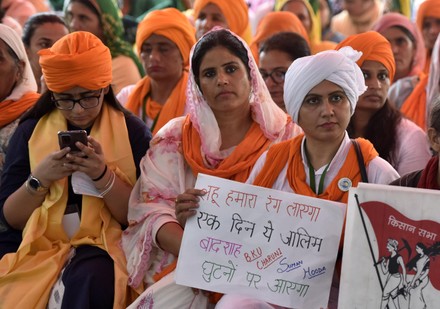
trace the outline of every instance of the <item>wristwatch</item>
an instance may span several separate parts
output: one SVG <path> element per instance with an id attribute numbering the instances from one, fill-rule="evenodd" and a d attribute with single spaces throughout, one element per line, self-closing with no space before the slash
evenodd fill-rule
<path id="1" fill-rule="evenodd" d="M 39 179 L 30 174 L 27 181 L 27 185 L 33 190 L 37 192 L 43 192 L 48 190 L 49 188 L 42 185 Z"/>

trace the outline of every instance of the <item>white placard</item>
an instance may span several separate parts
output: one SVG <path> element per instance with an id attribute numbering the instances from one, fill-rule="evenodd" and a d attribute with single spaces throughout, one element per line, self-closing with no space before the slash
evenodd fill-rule
<path id="1" fill-rule="evenodd" d="M 234 292 L 264 300 L 270 303 L 287 307 L 304 308 L 326 308 L 332 279 L 345 212 L 346 205 L 328 201 L 250 185 L 211 176 L 199 174 L 195 187 L 207 191 L 200 202 L 198 213 L 189 219 L 186 224 L 176 271 L 176 282 L 179 284 L 222 293 Z"/>

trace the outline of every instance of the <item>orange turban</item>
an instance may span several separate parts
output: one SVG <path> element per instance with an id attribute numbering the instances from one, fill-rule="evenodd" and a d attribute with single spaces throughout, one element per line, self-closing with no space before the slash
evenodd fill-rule
<path id="1" fill-rule="evenodd" d="M 194 3 L 194 16 L 196 20 L 200 13 L 200 12 L 207 4 L 211 3 L 217 5 L 225 17 L 228 24 L 230 30 L 245 39 L 244 36 L 249 25 L 248 9 L 247 5 L 244 0 L 196 0 Z"/>
<path id="2" fill-rule="evenodd" d="M 423 25 L 423 20 L 425 17 L 429 17 L 440 18 L 440 1 L 438 0 L 426 0 L 421 3 L 419 7 L 417 12 L 416 23 L 420 31 L 422 31 Z"/>
<path id="3" fill-rule="evenodd" d="M 387 70 L 389 74 L 390 82 L 392 82 L 395 74 L 395 62 L 391 46 L 388 40 L 376 31 L 370 31 L 359 34 L 352 35 L 348 37 L 337 45 L 335 49 L 338 50 L 345 46 L 351 46 L 355 50 L 362 52 L 362 56 L 356 63 L 361 67 L 364 61 L 368 60 L 373 61 L 379 62 L 384 65 Z"/>
<path id="4" fill-rule="evenodd" d="M 179 49 L 184 61 L 185 66 L 189 64 L 189 56 L 192 46 L 196 43 L 195 34 L 195 29 L 190 23 L 187 17 L 175 8 L 166 8 L 168 9 L 157 10 L 153 11 L 146 15 L 144 19 L 139 23 L 136 36 L 136 44 L 139 55 L 144 41 L 154 33 L 155 34 L 163 36 L 175 43 Z"/>
<path id="5" fill-rule="evenodd" d="M 103 44 L 101 40 L 89 32 L 78 31 L 67 35 L 56 42 L 50 49 L 46 49 L 39 51 L 40 59 L 40 63 L 45 81 L 49 90 L 56 92 L 62 92 L 78 86 L 90 90 L 97 90 L 110 85 L 112 78 L 112 60 L 110 50 Z"/>
<path id="6" fill-rule="evenodd" d="M 309 36 L 306 30 L 296 15 L 290 12 L 286 11 L 279 11 L 277 12 L 270 12 L 262 18 L 257 27 L 256 33 L 250 46 L 253 55 L 256 61 L 259 59 L 259 45 L 267 39 L 273 35 L 280 32 L 293 32 L 298 34 L 302 36 L 307 42 L 310 47 Z"/>

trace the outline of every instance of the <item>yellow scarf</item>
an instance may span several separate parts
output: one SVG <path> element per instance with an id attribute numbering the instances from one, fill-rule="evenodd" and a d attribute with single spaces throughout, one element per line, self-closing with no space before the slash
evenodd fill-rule
<path id="1" fill-rule="evenodd" d="M 120 225 L 111 215 L 103 200 L 95 197 L 83 196 L 82 201 L 82 213 L 80 227 L 77 233 L 70 240 L 64 231 L 62 221 L 68 198 L 68 188 L 67 177 L 53 183 L 42 205 L 33 212 L 27 223 L 23 232 L 23 240 L 17 252 L 12 254 L 5 255 L 0 262 L 0 308 L 46 308 L 50 291 L 65 263 L 70 249 L 82 245 L 89 245 L 96 246 L 108 252 L 115 263 L 115 291 L 114 308 L 125 308 L 127 304 L 126 294 L 128 277 L 125 257 L 119 246 L 122 231 Z M 136 171 L 124 115 L 120 112 L 103 104 L 101 115 L 95 122 L 90 134 L 100 142 L 106 157 L 108 167 L 113 170 L 123 180 L 132 185 L 136 182 Z M 66 130 L 67 124 L 60 111 L 56 110 L 40 119 L 29 141 L 29 154 L 31 170 L 36 166 L 50 153 L 59 149 L 56 132 L 60 130 Z"/>

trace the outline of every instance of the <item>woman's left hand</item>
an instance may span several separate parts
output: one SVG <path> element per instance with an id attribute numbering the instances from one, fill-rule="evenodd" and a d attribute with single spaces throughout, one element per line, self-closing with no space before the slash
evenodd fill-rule
<path id="1" fill-rule="evenodd" d="M 88 144 L 87 146 L 79 142 L 76 143 L 76 146 L 82 151 L 79 153 L 69 153 L 65 156 L 72 162 L 64 164 L 69 168 L 73 170 L 83 172 L 88 175 L 91 179 L 95 179 L 102 175 L 106 165 L 104 156 L 101 145 L 93 138 L 90 135 L 88 138 Z"/>

